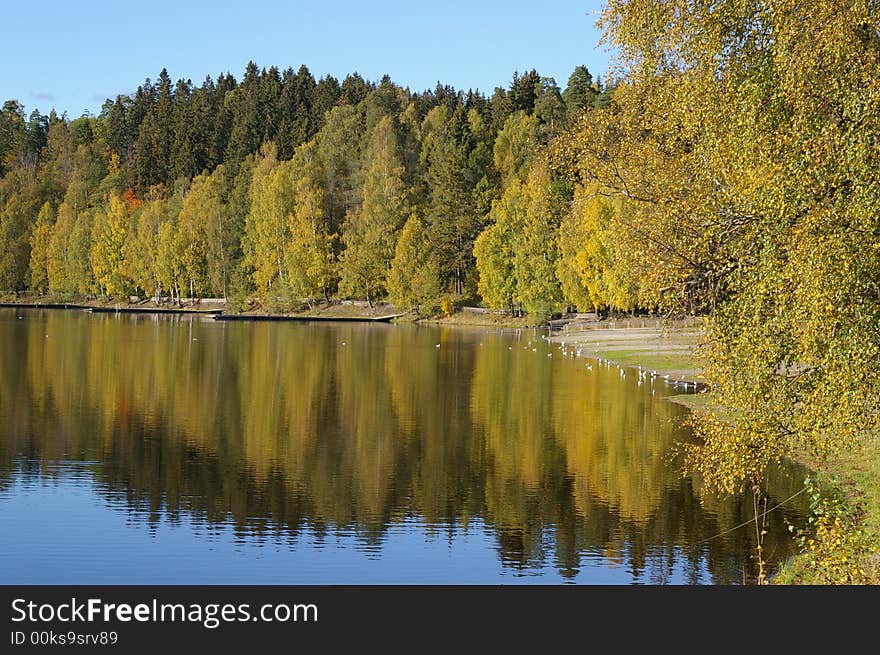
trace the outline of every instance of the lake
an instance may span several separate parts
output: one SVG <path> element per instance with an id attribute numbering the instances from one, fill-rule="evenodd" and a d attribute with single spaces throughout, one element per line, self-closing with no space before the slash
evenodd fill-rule
<path id="1" fill-rule="evenodd" d="M 755 581 L 754 525 L 736 528 L 752 516 L 752 497 L 700 500 L 698 479 L 681 476 L 676 446 L 690 439 L 684 408 L 666 399 L 675 389 L 577 357 L 541 339 L 542 332 L 349 323 L 219 322 L 198 316 L 119 315 L 21 308 L 0 311 L 0 584 L 319 584 L 428 583 L 735 584 Z M 787 524 L 801 524 L 807 508 L 797 504 L 771 513 L 765 547 L 771 571 L 795 551 Z M 783 466 L 769 478 L 770 507 L 802 488 L 803 470 Z"/>

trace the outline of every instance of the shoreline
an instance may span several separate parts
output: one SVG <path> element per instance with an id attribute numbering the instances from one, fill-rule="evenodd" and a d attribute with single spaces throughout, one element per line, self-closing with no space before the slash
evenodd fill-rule
<path id="1" fill-rule="evenodd" d="M 16 308 L 87 311 L 93 313 L 193 315 L 205 315 L 219 321 L 303 321 L 412 323 L 444 327 L 449 326 L 491 327 L 515 329 L 540 327 L 542 323 L 538 320 L 528 317 L 513 317 L 492 312 L 476 312 L 462 309 L 449 316 L 419 316 L 410 311 L 403 311 L 387 303 L 377 303 L 370 307 L 367 302 L 346 300 L 318 304 L 315 308 L 297 312 L 255 310 L 229 311 L 230 303 L 222 299 L 198 299 L 194 302 L 185 300 L 180 303 L 165 302 L 159 304 L 152 300 L 126 301 L 92 299 L 68 301 L 58 296 L 22 296 L 17 299 L 11 296 L 0 297 L 0 308 Z"/>
<path id="2" fill-rule="evenodd" d="M 589 326 L 577 325 L 549 336 L 548 341 L 577 349 L 578 355 L 626 368 L 634 368 L 665 380 L 671 384 L 697 391 L 706 387 L 702 381 L 702 371 L 694 360 L 699 346 L 702 342 L 704 332 L 692 318 L 675 321 L 663 321 L 659 319 L 633 319 L 628 321 L 599 321 Z"/>

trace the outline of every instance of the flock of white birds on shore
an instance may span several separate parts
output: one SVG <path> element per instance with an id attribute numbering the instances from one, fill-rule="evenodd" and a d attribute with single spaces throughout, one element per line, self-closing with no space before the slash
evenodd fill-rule
<path id="1" fill-rule="evenodd" d="M 656 391 L 654 387 L 655 381 L 659 380 L 677 390 L 695 393 L 699 390 L 700 386 L 698 382 L 686 380 L 684 374 L 677 378 L 667 374 L 661 374 L 656 371 L 639 366 L 629 368 L 630 373 L 636 373 L 638 387 L 648 384 L 651 388 L 651 394 L 655 395 Z M 594 364 L 598 370 L 604 367 L 608 369 L 617 368 L 621 379 L 626 379 L 628 367 L 622 366 L 610 360 L 595 356 L 599 349 L 594 349 L 594 355 L 585 353 L 583 344 L 568 344 L 564 341 L 560 341 L 557 348 L 565 358 L 587 357 L 591 360 L 584 365 L 587 370 L 594 371 Z M 538 352 L 538 343 L 528 340 L 523 349 L 534 353 Z M 541 340 L 549 344 L 554 343 L 546 336 L 540 336 Z M 547 352 L 547 358 L 553 358 L 553 352 Z M 442 345 L 438 343 L 434 346 L 439 349 Z M 508 346 L 508 350 L 513 350 L 513 346 Z"/>

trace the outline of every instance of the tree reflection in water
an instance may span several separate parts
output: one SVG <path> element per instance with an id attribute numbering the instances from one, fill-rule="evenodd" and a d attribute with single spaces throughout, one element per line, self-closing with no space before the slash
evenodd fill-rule
<path id="1" fill-rule="evenodd" d="M 52 476 L 50 462 L 94 462 L 93 475 L 105 493 L 119 496 L 151 522 L 187 514 L 212 523 L 231 524 L 244 539 L 272 536 L 286 543 L 305 528 L 319 537 L 346 529 L 380 550 L 390 528 L 415 520 L 429 532 L 450 533 L 477 523 L 494 532 L 500 562 L 514 571 L 554 567 L 564 578 L 576 577 L 586 557 L 629 572 L 634 579 L 668 582 L 676 565 L 695 583 L 706 570 L 714 583 L 730 583 L 753 577 L 751 531 L 741 530 L 707 541 L 750 517 L 750 498 L 699 502 L 699 480 L 681 477 L 671 457 L 676 443 L 689 437 L 680 424 L 685 410 L 642 387 L 608 369 L 587 370 L 582 360 L 547 356 L 551 348 L 532 332 L 499 333 L 383 325 L 279 323 L 219 323 L 188 317 L 121 316 L 0 309 L 0 485 L 15 475 Z M 793 549 L 785 522 L 804 509 L 772 514 L 765 549 L 777 566 Z M 797 490 L 803 477 L 800 471 L 779 469 L 772 480 L 770 496 L 781 500 Z"/>

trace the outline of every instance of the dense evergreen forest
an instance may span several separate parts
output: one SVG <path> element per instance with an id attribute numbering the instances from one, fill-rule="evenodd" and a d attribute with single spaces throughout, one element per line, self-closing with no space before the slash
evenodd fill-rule
<path id="1" fill-rule="evenodd" d="M 565 89 L 534 71 L 515 75 L 507 88 L 497 87 L 491 97 L 438 84 L 436 89 L 416 94 L 387 78 L 372 83 L 354 73 L 340 83 L 330 75 L 316 81 L 307 68 L 262 69 L 250 62 L 240 83 L 229 73 L 195 87 L 190 80 L 173 80 L 164 68 L 156 81 L 146 80 L 133 95 L 106 101 L 99 116 L 26 115 L 20 102 L 6 101 L 1 116 L 0 290 L 87 296 L 257 297 L 265 308 L 286 308 L 336 296 L 372 300 L 386 296 L 404 307 L 436 308 L 442 298 L 473 298 L 478 292 L 490 306 L 547 313 L 567 303 L 589 306 L 582 283 L 559 265 L 564 252 L 572 265 L 578 253 L 574 243 L 561 251 L 556 240 L 575 191 L 571 178 L 551 170 L 548 145 L 581 115 L 609 104 L 610 92 L 581 65 L 572 72 Z"/>

